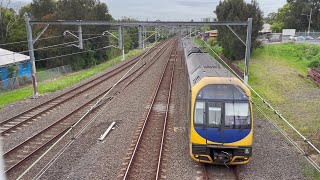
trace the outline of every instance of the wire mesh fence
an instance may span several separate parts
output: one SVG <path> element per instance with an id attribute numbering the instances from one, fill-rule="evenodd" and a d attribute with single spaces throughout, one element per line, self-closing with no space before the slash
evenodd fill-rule
<path id="1" fill-rule="evenodd" d="M 42 82 L 47 80 L 51 80 L 59 77 L 72 72 L 72 69 L 70 65 L 66 65 L 64 66 L 58 67 L 50 69 L 43 71 L 37 72 L 36 74 L 37 80 L 38 82 Z"/>
<path id="2" fill-rule="evenodd" d="M 315 38 L 320 37 L 320 32 L 318 31 L 310 31 L 309 33 L 306 31 L 298 31 L 297 33 L 296 31 L 296 36 L 305 36 L 305 37 L 309 36 Z"/>
<path id="3" fill-rule="evenodd" d="M 28 75 L 19 76 L 12 78 L 10 78 L 0 81 L 0 91 L 8 91 L 20 88 L 21 87 L 31 84 L 32 84 L 32 81 L 31 74 L 26 74 Z M 58 67 L 42 71 L 36 73 L 37 80 L 38 82 L 42 82 L 47 80 L 51 80 L 72 72 L 72 69 L 70 65 L 66 65 L 64 66 Z"/>

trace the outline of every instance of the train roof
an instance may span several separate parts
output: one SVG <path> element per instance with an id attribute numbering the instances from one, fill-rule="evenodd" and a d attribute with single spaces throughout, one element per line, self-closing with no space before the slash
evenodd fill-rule
<path id="1" fill-rule="evenodd" d="M 230 77 L 234 78 L 235 76 L 215 59 L 210 55 L 207 53 L 191 53 L 189 52 L 193 49 L 189 47 L 193 47 L 196 45 L 190 40 L 192 39 L 186 39 L 184 42 L 185 48 L 186 60 L 188 71 L 190 84 L 193 86 L 199 82 L 202 78 L 207 77 Z"/>

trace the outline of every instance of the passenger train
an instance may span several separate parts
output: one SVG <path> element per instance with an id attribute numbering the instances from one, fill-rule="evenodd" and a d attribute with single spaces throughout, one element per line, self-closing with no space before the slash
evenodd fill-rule
<path id="1" fill-rule="evenodd" d="M 253 116 L 250 91 L 244 83 L 236 77 L 216 60 L 207 53 L 202 51 L 189 37 L 183 40 L 184 53 L 185 54 L 189 86 L 188 105 L 188 113 L 190 121 L 190 127 L 189 131 L 190 139 L 190 155 L 192 160 L 199 162 L 215 164 L 234 165 L 245 164 L 250 161 L 252 154 L 253 132 Z"/>

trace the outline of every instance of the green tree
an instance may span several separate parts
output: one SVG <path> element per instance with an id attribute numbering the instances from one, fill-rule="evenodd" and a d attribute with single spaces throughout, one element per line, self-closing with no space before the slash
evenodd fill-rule
<path id="1" fill-rule="evenodd" d="M 201 33 L 202 32 L 210 31 L 210 26 L 202 26 L 200 29 Z"/>
<path id="2" fill-rule="evenodd" d="M 7 39 L 10 31 L 14 26 L 14 25 L 18 23 L 18 20 L 19 18 L 15 13 L 13 9 L 3 8 L 5 7 L 0 7 L 0 41 L 2 42 L 6 42 Z"/>
<path id="3" fill-rule="evenodd" d="M 35 19 L 39 19 L 39 20 L 43 17 L 49 14 L 54 14 L 56 12 L 57 8 L 57 4 L 55 0 L 33 0 L 32 4 L 31 5 L 31 13 L 33 18 Z"/>
<path id="4" fill-rule="evenodd" d="M 0 7 L 0 44 L 4 44 L 9 43 L 6 45 L 1 46 L 1 48 L 3 48 L 8 49 L 13 51 L 17 51 L 17 52 L 26 50 L 26 43 L 10 44 L 11 42 L 24 41 L 26 40 L 26 37 L 25 24 L 23 16 L 21 16 L 15 13 L 13 9 L 9 9 L 4 7 Z"/>
<path id="5" fill-rule="evenodd" d="M 306 30 L 308 26 L 309 20 L 307 16 L 301 14 L 310 14 L 310 10 L 312 9 L 312 21 L 311 28 L 316 30 L 320 30 L 320 13 L 319 8 L 320 10 L 320 5 L 319 0 L 287 0 L 287 1 L 291 8 L 288 19 L 286 19 L 285 23 L 284 21 L 286 28 L 293 28 L 299 30 Z"/>
<path id="6" fill-rule="evenodd" d="M 244 0 L 226 0 L 224 1 L 220 1 L 219 5 L 216 8 L 215 12 L 219 21 L 247 21 L 248 18 L 253 18 L 252 41 L 252 47 L 257 47 L 256 39 L 258 35 L 259 30 L 261 30 L 263 23 L 262 13 L 256 1 L 252 1 L 251 3 L 245 3 Z M 219 33 L 218 40 L 221 45 L 223 49 L 223 54 L 228 58 L 233 60 L 240 59 L 244 58 L 245 52 L 245 47 L 238 38 L 234 36 L 232 32 L 226 27 L 217 27 Z M 246 27 L 235 26 L 231 27 L 238 33 L 240 37 L 244 40 L 246 39 Z"/>
<path id="7" fill-rule="evenodd" d="M 107 5 L 98 1 L 94 0 L 34 0 L 31 6 L 31 16 L 35 19 L 39 19 L 45 21 L 49 21 L 61 19 L 66 20 L 85 20 L 108 21 L 112 20 L 112 16 L 108 13 L 108 9 Z M 108 26 L 82 26 L 83 35 L 83 39 L 91 39 L 89 40 L 83 40 L 84 48 L 82 51 L 90 51 L 82 54 L 53 59 L 46 61 L 42 61 L 37 63 L 38 66 L 44 66 L 48 68 L 59 66 L 66 64 L 71 64 L 76 69 L 87 68 L 104 61 L 108 58 L 106 50 L 94 50 L 96 49 L 100 49 L 109 45 L 109 38 L 106 36 L 101 36 L 103 32 L 111 28 Z M 43 50 L 36 51 L 35 53 L 36 59 L 40 59 L 73 53 L 81 51 L 81 50 L 75 46 L 79 45 L 76 43 L 73 45 L 60 46 Z M 55 36 L 61 36 L 66 29 L 77 35 L 78 30 L 76 26 L 50 26 L 40 38 L 45 38 Z M 73 36 L 67 35 L 68 36 L 59 37 L 46 40 L 40 40 L 35 44 L 35 48 L 40 48 L 50 46 L 54 44 L 62 44 L 67 42 L 76 41 L 76 40 Z M 43 29 L 44 25 L 38 25 L 33 27 L 34 34 L 38 34 Z"/>
<path id="8" fill-rule="evenodd" d="M 273 29 L 277 30 L 285 28 L 301 30 L 305 30 L 308 28 L 309 22 L 309 16 L 305 16 L 310 14 L 310 10 L 312 9 L 312 18 L 311 29 L 318 30 L 320 30 L 320 5 L 319 0 L 287 0 L 287 4 L 286 4 L 275 13 L 274 17 L 272 20 Z"/>
<path id="9" fill-rule="evenodd" d="M 286 28 L 288 22 L 290 22 L 292 18 L 290 15 L 290 13 L 292 10 L 292 8 L 290 4 L 286 4 L 281 8 L 279 8 L 277 13 L 272 13 L 270 16 L 271 22 L 271 29 L 276 32 L 281 32 L 282 30 L 282 29 Z"/>

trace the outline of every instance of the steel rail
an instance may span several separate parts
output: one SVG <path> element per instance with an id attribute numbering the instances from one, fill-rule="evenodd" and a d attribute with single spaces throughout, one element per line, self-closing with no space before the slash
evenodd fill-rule
<path id="1" fill-rule="evenodd" d="M 172 69 L 170 82 L 169 89 L 169 94 L 167 100 L 166 112 L 164 122 L 162 135 L 160 149 L 158 162 L 156 176 L 156 180 L 160 179 L 159 178 L 160 169 L 161 163 L 163 161 L 161 161 L 163 150 L 164 143 L 166 134 L 167 121 L 169 112 L 170 105 L 171 101 L 170 102 L 171 97 L 173 81 L 174 75 L 175 65 L 177 58 L 177 52 L 175 48 L 175 55 L 173 65 L 173 69 Z M 177 44 L 175 47 L 176 48 Z"/>
<path id="2" fill-rule="evenodd" d="M 50 110 L 70 100 L 102 83 L 117 74 L 121 72 L 125 69 L 129 67 L 133 64 L 138 61 L 138 59 L 144 54 L 142 53 L 135 57 L 134 58 L 123 65 L 116 68 L 92 80 L 85 83 L 62 94 L 42 103 L 36 106 L 18 114 L 4 121 L 0 122 L 0 128 L 2 129 L 1 134 L 2 136 L 6 135 L 10 135 L 10 131 L 14 130 L 31 121 L 35 118 L 40 116 Z M 12 122 L 13 122 L 18 119 L 25 119 L 21 121 L 20 121 L 12 126 L 7 126 Z M 34 114 L 33 114 L 27 118 L 22 117 L 32 113 L 32 111 L 38 111 L 36 110 L 41 111 Z M 50 103 L 54 103 L 52 105 L 47 108 L 41 109 L 45 106 L 50 105 Z M 153 53 L 156 49 L 154 46 L 152 50 Z M 73 93 L 77 90 L 81 90 L 79 92 Z M 55 104 L 54 101 L 59 101 Z M 82 90 L 80 89 L 84 87 L 86 87 Z M 71 96 L 67 96 L 70 95 L 71 93 Z"/>
<path id="3" fill-rule="evenodd" d="M 127 83 L 124 88 L 123 88 L 119 91 L 113 94 L 115 95 L 110 97 L 109 96 L 110 100 L 107 104 L 105 104 L 103 108 L 97 107 L 97 109 L 100 108 L 98 112 L 94 115 L 94 117 L 90 119 L 90 121 L 85 124 L 79 131 L 54 157 L 50 161 L 34 178 L 37 179 L 54 163 L 56 159 L 60 157 L 63 152 L 74 142 L 76 138 L 78 138 L 81 134 L 99 115 L 106 107 L 109 104 L 113 101 L 115 96 L 116 96 L 124 90 L 125 88 L 126 87 L 136 79 L 148 69 L 157 61 L 159 57 L 156 57 L 155 60 L 150 63 L 146 68 L 142 69 L 141 68 L 139 69 L 144 71 L 137 72 L 138 75 L 136 76 Z M 80 123 L 81 119 L 75 123 L 64 133 L 61 136 L 58 140 L 54 142 L 54 144 L 50 146 L 50 148 L 37 159 L 24 173 L 20 175 L 18 179 L 19 179 L 24 176 L 24 175 L 34 165 L 48 152 L 58 143 L 62 140 L 62 138 L 66 136 L 71 130 L 73 127 L 79 123 Z M 166 49 L 168 48 L 166 47 L 162 47 L 161 50 Z M 154 57 L 158 55 L 157 53 L 156 55 L 149 59 L 153 59 Z M 123 78 L 125 76 L 124 74 Z"/>
<path id="4" fill-rule="evenodd" d="M 13 148 L 3 154 L 4 159 L 6 159 L 7 156 L 9 156 L 16 151 L 18 151 L 24 147 L 29 143 L 43 134 L 50 134 L 50 132 L 48 133 L 46 132 L 54 128 L 57 128 L 54 126 L 58 126 L 61 125 L 65 121 L 72 116 L 78 114 L 76 113 L 81 113 L 80 111 L 84 109 L 84 108 L 88 106 L 96 100 L 98 99 L 104 94 L 112 88 L 108 88 L 97 96 L 93 98 L 89 101 L 83 105 L 79 107 L 73 111 L 66 115 L 47 127 L 38 133 L 29 138 Z M 46 142 L 26 156 L 17 163 L 5 170 L 5 173 L 9 173 L 9 171 L 15 167 L 20 164 L 29 157 L 36 153 L 37 152 L 42 148 L 53 141 L 55 139 L 65 132 L 65 131 L 69 129 L 67 128 L 62 131 L 54 136 Z M 69 124 L 72 125 L 72 123 Z"/>
<path id="5" fill-rule="evenodd" d="M 142 128 L 140 132 L 136 143 L 132 154 L 130 158 L 130 160 L 126 168 L 125 174 L 123 176 L 123 180 L 127 179 L 128 174 L 132 164 L 134 158 L 136 154 L 136 153 L 141 141 L 141 138 L 145 129 L 147 123 L 153 107 L 157 96 L 160 89 L 160 86 L 164 77 L 165 73 L 169 63 L 170 55 L 165 65 L 165 67 L 163 71 L 156 87 L 156 89 L 152 97 L 151 105 L 144 120 Z M 172 50 L 170 54 L 172 53 L 173 49 Z"/>
<path id="6" fill-rule="evenodd" d="M 29 138 L 20 144 L 3 154 L 4 159 L 5 158 L 15 152 L 20 150 L 33 140 L 37 138 L 46 133 L 49 134 L 48 131 L 55 128 L 54 126 L 58 126 L 59 125 L 65 121 L 70 117 L 74 115 L 75 115 L 86 107 L 94 102 L 101 97 L 112 88 L 108 88 L 103 92 L 86 103 L 72 112 L 63 117 L 46 128 L 40 132 L 33 136 Z M 70 126 L 69 125 L 63 130 L 62 130 L 58 133 L 57 133 L 40 146 L 35 149 L 22 159 L 4 171 L 7 173 L 7 174 L 20 164 L 46 146 L 51 143 L 56 139 L 68 131 Z M 121 82 L 122 82 L 132 76 L 137 72 L 139 73 L 139 70 L 145 65 L 143 65 L 130 74 L 124 78 L 123 78 Z M 149 59 L 152 59 L 166 47 L 165 45 L 158 53 L 151 58 Z M 155 61 L 153 61 L 145 70 L 149 68 Z M 72 122 L 68 124 L 72 125 Z"/>

